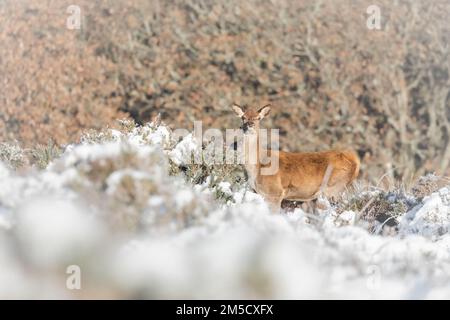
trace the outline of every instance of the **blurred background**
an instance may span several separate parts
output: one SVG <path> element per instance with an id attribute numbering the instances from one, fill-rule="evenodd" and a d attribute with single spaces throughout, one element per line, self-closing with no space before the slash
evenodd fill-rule
<path id="1" fill-rule="evenodd" d="M 230 111 L 231 102 L 253 106 L 273 103 L 272 114 L 264 123 L 264 127 L 281 129 L 281 148 L 290 151 L 306 151 L 345 147 L 355 147 L 362 159 L 362 174 L 365 179 L 376 181 L 384 175 L 406 180 L 424 173 L 450 174 L 450 82 L 449 77 L 450 1 L 390 1 L 228 0 L 137 0 L 127 1 L 57 0 L 1 0 L 0 8 L 0 142 L 18 142 L 24 148 L 53 141 L 59 146 L 78 140 L 83 130 L 114 126 L 117 119 L 130 118 L 142 125 L 160 113 L 164 122 L 173 128 L 192 128 L 193 120 L 203 120 L 204 127 L 231 128 L 238 126 L 239 121 Z M 81 7 L 81 30 L 71 30 L 66 27 L 69 4 Z M 381 30 L 372 30 L 367 27 L 369 5 L 378 5 L 381 16 Z"/>

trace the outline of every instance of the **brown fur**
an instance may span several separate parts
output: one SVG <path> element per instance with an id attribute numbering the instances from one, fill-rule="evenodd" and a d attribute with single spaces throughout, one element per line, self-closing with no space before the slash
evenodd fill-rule
<path id="1" fill-rule="evenodd" d="M 308 201 L 316 199 L 322 193 L 328 197 L 335 197 L 351 184 L 358 177 L 360 162 L 358 156 L 351 150 L 331 150 L 318 152 L 303 152 L 295 153 L 279 151 L 268 151 L 268 156 L 278 156 L 279 168 L 274 175 L 261 175 L 261 169 L 271 164 L 264 165 L 260 158 L 256 165 L 245 164 L 250 182 L 257 193 L 261 194 L 269 204 L 273 211 L 279 211 L 282 200 L 291 200 Z M 242 119 L 244 125 L 250 126 L 253 130 L 249 134 L 259 134 L 259 121 L 270 112 L 270 107 L 266 106 L 257 111 L 251 110 L 245 112 L 236 104 L 233 109 Z M 327 181 L 327 167 L 329 171 Z"/>

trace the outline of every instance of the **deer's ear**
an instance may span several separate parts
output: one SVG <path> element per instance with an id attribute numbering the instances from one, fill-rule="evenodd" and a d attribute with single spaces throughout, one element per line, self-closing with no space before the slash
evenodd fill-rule
<path id="1" fill-rule="evenodd" d="M 269 104 L 265 106 L 258 110 L 258 119 L 261 120 L 270 113 L 271 105 Z"/>
<path id="2" fill-rule="evenodd" d="M 234 112 L 235 112 L 238 117 L 242 117 L 244 114 L 244 112 L 240 106 L 236 104 L 233 104 L 232 108 Z"/>

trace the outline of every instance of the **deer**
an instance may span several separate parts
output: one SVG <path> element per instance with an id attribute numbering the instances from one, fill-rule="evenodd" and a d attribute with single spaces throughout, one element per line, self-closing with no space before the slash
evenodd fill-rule
<path id="1" fill-rule="evenodd" d="M 351 150 L 331 150 L 315 152 L 286 152 L 275 150 L 264 150 L 260 143 L 260 122 L 270 113 L 271 105 L 266 105 L 258 110 L 254 108 L 245 108 L 233 103 L 232 108 L 234 112 L 243 122 L 240 128 L 244 138 L 244 165 L 250 186 L 255 192 L 262 196 L 272 213 L 279 213 L 281 209 L 281 201 L 286 200 L 308 202 L 316 199 L 322 195 L 328 198 L 334 199 L 355 181 L 359 173 L 360 161 L 356 153 Z M 268 174 L 262 171 L 271 165 L 266 158 L 279 160 L 277 170 Z M 256 150 L 256 161 L 251 161 L 250 150 Z"/>

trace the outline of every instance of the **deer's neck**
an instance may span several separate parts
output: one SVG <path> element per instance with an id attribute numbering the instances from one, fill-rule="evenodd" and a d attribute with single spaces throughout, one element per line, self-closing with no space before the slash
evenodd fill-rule
<path id="1" fill-rule="evenodd" d="M 248 177 L 249 181 L 251 187 L 256 190 L 256 183 L 258 175 L 259 175 L 260 167 L 259 155 L 260 153 L 259 134 L 255 134 L 245 135 L 244 138 L 244 152 L 245 158 L 244 165 L 247 172 Z"/>

